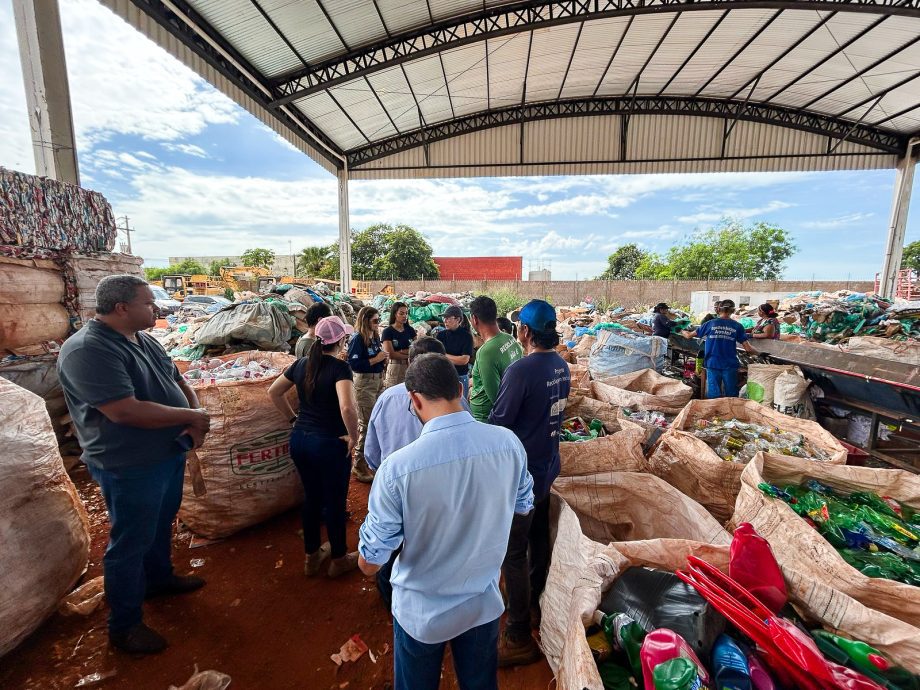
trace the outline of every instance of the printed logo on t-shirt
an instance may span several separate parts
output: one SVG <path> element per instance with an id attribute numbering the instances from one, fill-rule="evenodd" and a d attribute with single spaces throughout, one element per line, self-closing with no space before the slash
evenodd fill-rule
<path id="1" fill-rule="evenodd" d="M 730 326 L 720 325 L 716 325 L 710 327 L 707 337 L 719 339 L 734 340 L 736 339 L 736 329 Z"/>

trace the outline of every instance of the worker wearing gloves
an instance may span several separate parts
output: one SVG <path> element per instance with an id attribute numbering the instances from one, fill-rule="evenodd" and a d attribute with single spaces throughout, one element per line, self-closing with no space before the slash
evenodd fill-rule
<path id="1" fill-rule="evenodd" d="M 705 350 L 704 359 L 707 381 L 706 398 L 738 397 L 738 370 L 740 365 L 737 354 L 737 344 L 741 343 L 746 351 L 756 355 L 756 351 L 749 342 L 751 336 L 746 333 L 742 325 L 730 318 L 736 309 L 733 300 L 723 300 L 718 307 L 718 316 L 694 330 L 685 332 L 688 337 L 697 337 L 705 339 Z"/>
<path id="2" fill-rule="evenodd" d="M 472 368 L 472 385 L 470 393 L 470 408 L 475 420 L 483 422 L 487 422 L 498 393 L 503 374 L 509 365 L 523 356 L 523 349 L 514 337 L 500 330 L 497 321 L 497 308 L 494 300 L 486 296 L 479 296 L 470 303 L 472 325 L 484 342 L 476 354 L 476 359 Z"/>
<path id="3" fill-rule="evenodd" d="M 363 307 L 358 314 L 355 326 L 355 333 L 349 341 L 347 359 L 355 376 L 355 388 L 358 408 L 359 428 L 359 436 L 355 451 L 355 461 L 352 473 L 361 483 L 371 483 L 373 478 L 364 456 L 364 448 L 368 423 L 375 403 L 383 388 L 384 370 L 390 355 L 383 349 L 378 332 L 380 317 L 378 310 L 372 307 Z"/>
<path id="4" fill-rule="evenodd" d="M 533 663 L 540 658 L 540 651 L 531 634 L 531 607 L 536 605 L 544 586 L 549 565 L 549 499 L 550 487 L 560 471 L 559 440 L 563 415 L 570 389 L 570 367 L 555 350 L 561 339 L 556 331 L 556 314 L 554 308 L 544 300 L 532 300 L 521 310 L 518 338 L 528 355 L 512 363 L 504 373 L 496 400 L 489 417 L 490 423 L 510 429 L 521 440 L 527 453 L 528 469 L 534 480 L 534 511 L 527 515 L 515 515 L 502 568 L 509 602 L 509 616 L 499 647 L 499 666 Z"/>

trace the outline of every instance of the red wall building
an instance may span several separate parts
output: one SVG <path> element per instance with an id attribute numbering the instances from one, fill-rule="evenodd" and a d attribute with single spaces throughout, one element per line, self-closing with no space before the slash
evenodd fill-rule
<path id="1" fill-rule="evenodd" d="M 441 280 L 522 280 L 523 257 L 496 257 L 432 257 L 439 268 Z"/>

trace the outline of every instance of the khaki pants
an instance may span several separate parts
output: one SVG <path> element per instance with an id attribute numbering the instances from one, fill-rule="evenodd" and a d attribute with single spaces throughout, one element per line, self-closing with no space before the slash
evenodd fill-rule
<path id="1" fill-rule="evenodd" d="M 404 382 L 408 365 L 408 361 L 391 361 L 388 363 L 383 388 L 388 388 L 392 386 L 400 384 Z"/>
<path id="2" fill-rule="evenodd" d="M 354 374 L 356 398 L 358 408 L 359 436 L 356 448 L 356 455 L 357 463 L 363 463 L 362 468 L 367 466 L 364 459 L 364 446 L 368 424 L 374 405 L 383 387 L 383 374 L 367 374 L 358 373 Z"/>

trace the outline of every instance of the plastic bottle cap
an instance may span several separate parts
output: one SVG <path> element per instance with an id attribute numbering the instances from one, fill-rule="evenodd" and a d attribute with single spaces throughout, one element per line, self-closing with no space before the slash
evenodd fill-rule
<path id="1" fill-rule="evenodd" d="M 877 668 L 882 671 L 886 671 L 890 669 L 890 664 L 887 659 L 875 654 L 870 654 L 867 655 L 868 660 Z"/>

